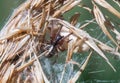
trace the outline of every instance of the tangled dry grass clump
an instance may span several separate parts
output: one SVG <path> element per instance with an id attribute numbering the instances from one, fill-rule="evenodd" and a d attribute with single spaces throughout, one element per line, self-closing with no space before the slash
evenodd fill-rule
<path id="1" fill-rule="evenodd" d="M 3 83 L 48 83 L 52 81 L 46 76 L 45 72 L 47 69 L 43 70 L 43 65 L 41 65 L 41 57 L 45 56 L 45 58 L 55 56 L 57 56 L 58 53 L 66 51 L 67 53 L 63 69 L 58 80 L 59 80 L 60 83 L 65 79 L 64 76 L 65 71 L 67 66 L 67 64 L 73 64 L 78 65 L 80 69 L 67 80 L 66 79 L 66 83 L 75 83 L 80 76 L 83 70 L 84 70 L 93 51 L 97 52 L 108 64 L 115 71 L 116 71 L 114 67 L 110 62 L 108 58 L 105 56 L 103 52 L 108 52 L 119 57 L 120 57 L 120 53 L 118 51 L 120 47 L 119 48 L 120 38 L 120 33 L 117 31 L 112 22 L 105 17 L 102 12 L 99 8 L 98 5 L 102 6 L 104 8 L 119 18 L 120 18 L 120 13 L 107 2 L 104 0 L 91 0 L 91 1 L 93 5 L 93 9 L 91 9 L 86 6 L 82 6 L 79 4 L 83 1 L 81 0 L 28 0 L 25 2 L 16 9 L 15 10 L 10 18 L 6 24 L 2 29 L 0 33 L 0 82 Z M 79 13 L 75 13 L 71 18 L 69 22 L 64 19 L 63 14 L 69 11 L 76 6 L 78 6 L 83 8 L 87 10 L 92 14 L 94 18 L 90 21 L 86 23 L 78 28 L 75 27 L 78 21 Z M 107 45 L 89 35 L 83 28 L 84 28 L 93 21 L 97 23 L 101 29 L 116 46 L 114 48 Z M 78 53 L 85 52 L 87 51 L 91 52 L 90 53 L 87 58 L 82 65 L 80 65 L 76 62 L 72 60 L 72 57 L 73 53 Z M 116 37 L 113 37 L 110 32 L 111 31 L 114 33 Z M 116 2 L 115 1 L 116 5 L 120 5 Z"/>

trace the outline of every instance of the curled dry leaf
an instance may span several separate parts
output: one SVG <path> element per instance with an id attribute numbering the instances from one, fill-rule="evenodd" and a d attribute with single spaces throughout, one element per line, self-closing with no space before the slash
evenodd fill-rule
<path id="1" fill-rule="evenodd" d="M 72 25 L 76 25 L 76 24 L 78 21 L 80 14 L 81 13 L 76 13 L 71 17 L 70 22 Z"/>

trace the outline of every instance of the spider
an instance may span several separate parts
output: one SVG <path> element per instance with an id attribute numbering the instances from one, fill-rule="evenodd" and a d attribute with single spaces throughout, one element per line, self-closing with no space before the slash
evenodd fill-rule
<path id="1" fill-rule="evenodd" d="M 50 44 L 52 45 L 48 45 L 46 49 L 48 50 L 47 57 L 52 57 L 52 56 L 57 54 L 55 53 L 57 53 L 59 48 L 57 47 L 59 47 L 58 44 L 59 46 L 61 39 L 62 41 L 63 36 L 59 36 L 61 35 L 57 36 L 57 38 Z"/>
<path id="2" fill-rule="evenodd" d="M 50 40 L 51 40 L 49 45 L 45 48 L 46 50 L 47 48 L 48 52 L 46 55 L 47 57 L 51 57 L 55 55 L 60 51 L 64 51 L 65 50 L 64 46 L 65 42 L 67 44 L 69 41 L 69 39 L 67 39 L 71 34 L 72 33 L 67 34 L 69 35 L 63 36 L 60 35 L 62 27 L 60 24 L 57 28 L 57 29 L 56 31 L 54 27 L 53 26 L 50 30 Z"/>

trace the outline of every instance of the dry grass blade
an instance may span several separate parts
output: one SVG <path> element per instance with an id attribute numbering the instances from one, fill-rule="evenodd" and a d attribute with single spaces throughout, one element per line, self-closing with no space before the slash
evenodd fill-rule
<path id="1" fill-rule="evenodd" d="M 83 8 L 91 13 L 92 10 L 90 8 L 83 4 L 79 4 L 78 6 Z"/>
<path id="2" fill-rule="evenodd" d="M 70 0 L 70 1 L 58 10 L 56 12 L 53 16 L 54 17 L 56 17 L 60 15 L 61 14 L 66 13 L 64 12 L 68 11 L 77 5 L 81 2 L 81 0 L 73 1 L 75 0 Z"/>
<path id="3" fill-rule="evenodd" d="M 87 65 L 90 58 L 92 54 L 92 51 L 88 56 L 84 63 L 81 67 L 79 71 L 75 74 L 73 78 L 70 79 L 68 83 L 76 83 L 76 82 L 80 76 L 81 74 L 84 70 L 86 66 Z"/>
<path id="4" fill-rule="evenodd" d="M 46 75 L 45 75 L 43 70 L 42 69 L 41 62 L 40 64 L 39 57 L 37 57 L 37 49 L 36 51 L 34 47 L 33 49 L 36 61 L 34 62 L 35 66 L 34 70 L 35 68 L 34 72 L 35 71 L 34 73 L 36 74 L 36 77 L 38 81 L 36 82 L 41 83 L 45 83 L 43 82 L 47 83 L 50 83 L 46 77 Z"/>
<path id="5" fill-rule="evenodd" d="M 83 29 L 84 28 L 91 23 L 94 22 L 95 19 L 93 19 L 91 20 L 80 27 L 80 29 Z"/>
<path id="6" fill-rule="evenodd" d="M 58 10 L 57 10 L 53 16 L 54 17 L 56 17 L 60 15 L 60 14 L 65 12 L 65 9 L 67 9 L 67 7 L 70 7 L 68 6 L 74 2 L 74 0 L 70 0 L 70 1 Z"/>
<path id="7" fill-rule="evenodd" d="M 95 18 L 97 22 L 101 28 L 104 33 L 105 34 L 118 46 L 117 42 L 115 41 L 107 29 L 105 25 L 106 20 L 102 13 L 97 6 L 97 4 L 96 6 L 94 2 L 93 1 L 94 9 L 93 10 Z"/>
<path id="8" fill-rule="evenodd" d="M 115 49 L 117 48 L 113 48 L 103 43 L 96 39 L 95 40 L 94 38 L 95 42 L 97 42 L 99 47 L 104 51 L 112 54 L 117 56 L 119 58 L 120 57 L 120 53 Z"/>
<path id="9" fill-rule="evenodd" d="M 112 32 L 115 33 L 116 37 L 116 40 L 118 40 L 117 42 L 119 45 L 119 41 L 118 43 L 120 35 L 120 34 L 117 30 L 116 28 L 115 30 L 114 24 L 110 21 L 108 20 L 104 23 L 106 27 L 109 27 Z M 118 45 L 118 47 L 119 47 L 119 46 Z"/>
<path id="10" fill-rule="evenodd" d="M 13 72 L 15 67 L 16 66 L 12 65 L 10 66 L 9 67 L 7 71 L 6 71 L 1 81 L 1 83 L 7 83 L 9 79 L 10 80 L 12 78 L 12 74 L 15 72 Z"/>
<path id="11" fill-rule="evenodd" d="M 50 18 L 50 20 L 55 20 L 60 22 L 58 23 L 60 23 L 65 26 L 67 26 L 65 27 L 69 29 L 73 32 L 71 33 L 75 33 L 73 34 L 75 35 L 81 39 L 85 39 L 84 38 L 86 39 L 85 43 L 87 44 L 93 49 L 101 56 L 105 59 L 105 60 L 110 66 L 114 71 L 116 71 L 114 67 L 112 65 L 104 54 L 95 43 L 92 37 L 86 32 L 80 29 L 78 29 L 73 26 L 67 22 L 66 21 L 54 18 Z"/>
<path id="12" fill-rule="evenodd" d="M 120 13 L 114 8 L 109 4 L 107 4 L 109 3 L 105 1 L 107 0 L 94 0 L 96 3 L 105 8 L 109 11 L 115 15 L 119 18 L 120 18 Z"/>
<path id="13" fill-rule="evenodd" d="M 120 8 L 120 1 L 118 0 L 112 0 L 117 4 Z"/>

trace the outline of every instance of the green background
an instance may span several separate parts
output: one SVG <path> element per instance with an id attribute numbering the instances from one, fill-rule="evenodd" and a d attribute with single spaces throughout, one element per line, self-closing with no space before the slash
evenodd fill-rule
<path id="1" fill-rule="evenodd" d="M 11 15 L 15 8 L 24 1 L 26 0 L 0 0 L 0 28 L 2 28 Z"/>

